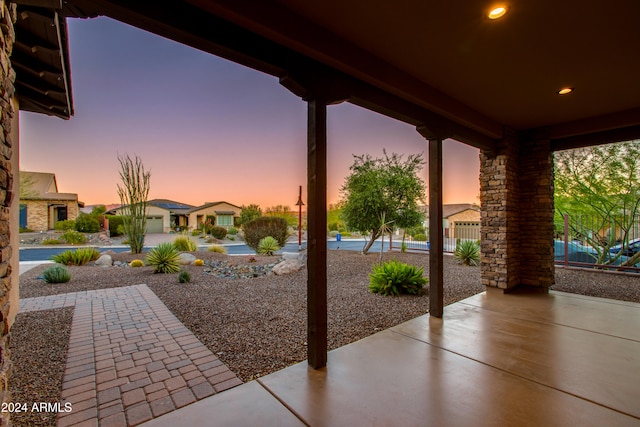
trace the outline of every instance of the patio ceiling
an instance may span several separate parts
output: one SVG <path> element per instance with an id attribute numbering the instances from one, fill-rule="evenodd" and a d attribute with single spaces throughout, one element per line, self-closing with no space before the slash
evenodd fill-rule
<path id="1" fill-rule="evenodd" d="M 298 73 L 289 84 L 294 91 L 309 74 L 329 76 L 325 89 L 332 92 L 334 102 L 345 96 L 349 101 L 413 124 L 445 129 L 446 136 L 454 137 L 481 148 L 489 148 L 491 141 L 502 138 L 504 128 L 550 136 L 554 149 L 640 138 L 640 57 L 637 53 L 640 40 L 635 24 L 640 15 L 640 4 L 635 0 L 615 0 L 587 5 L 579 0 L 523 2 L 504 1 L 509 12 L 499 20 L 491 21 L 484 15 L 495 2 L 471 0 L 465 2 L 402 0 L 393 3 L 377 0 L 366 2 L 328 0 L 321 2 L 304 2 L 289 0 L 194 0 L 133 5 L 123 0 L 68 0 L 63 11 L 67 16 L 86 17 L 106 15 L 283 78 L 285 86 L 293 71 Z M 562 96 L 556 92 L 565 87 L 575 88 L 573 93 Z"/>

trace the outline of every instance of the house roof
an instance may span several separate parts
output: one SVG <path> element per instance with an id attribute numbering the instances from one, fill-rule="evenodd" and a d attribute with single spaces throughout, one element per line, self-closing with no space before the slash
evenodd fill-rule
<path id="1" fill-rule="evenodd" d="M 462 212 L 469 210 L 480 211 L 479 206 L 472 204 L 443 204 L 443 218 L 445 219 Z M 429 209 L 429 205 L 424 205 L 422 208 L 428 218 Z"/>
<path id="2" fill-rule="evenodd" d="M 21 194 L 21 199 L 26 200 L 57 200 L 61 201 L 66 200 L 77 201 L 79 196 L 75 193 L 59 193 L 55 176 L 55 174 L 51 173 L 20 171 L 20 179 L 21 185 L 27 185 L 28 189 L 22 189 Z"/>
<path id="3" fill-rule="evenodd" d="M 169 211 L 172 213 L 181 214 L 185 214 L 195 206 L 175 201 L 166 199 L 153 199 L 146 202 L 150 205 L 158 207 Z"/>
<path id="4" fill-rule="evenodd" d="M 223 204 L 225 204 L 233 207 L 239 210 L 243 209 L 242 208 L 238 206 L 225 201 L 219 201 L 215 202 L 207 202 L 204 204 L 190 209 L 189 213 L 197 212 L 197 211 L 217 206 Z M 216 213 L 218 212 L 217 210 Z"/>
<path id="5" fill-rule="evenodd" d="M 636 80 L 640 72 L 640 32 L 635 30 L 640 7 L 638 0 L 611 0 L 605 7 L 587 6 L 580 0 L 518 2 L 505 0 L 508 12 L 502 19 L 490 20 L 484 16 L 491 2 L 476 0 L 460 2 L 412 0 L 384 1 L 327 0 L 320 2 L 288 0 L 185 0 L 172 2 L 169 9 L 164 3 L 117 0 L 66 0 L 62 14 L 75 18 L 105 15 L 279 77 L 284 86 L 306 99 L 320 94 L 330 103 L 346 100 L 419 127 L 425 137 L 450 137 L 486 150 L 495 149 L 499 141 L 517 132 L 523 139 L 550 140 L 553 150 L 640 138 L 640 86 Z M 572 94 L 561 96 L 556 93 L 563 87 L 574 87 Z"/>

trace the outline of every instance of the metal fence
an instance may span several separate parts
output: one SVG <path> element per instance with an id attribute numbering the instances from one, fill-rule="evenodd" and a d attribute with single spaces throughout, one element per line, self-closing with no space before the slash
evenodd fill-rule
<path id="1" fill-rule="evenodd" d="M 554 246 L 554 257 L 557 265 L 614 270 L 640 272 L 640 218 L 618 217 L 603 218 L 584 216 L 571 216 L 566 214 L 556 220 Z"/>
<path id="2" fill-rule="evenodd" d="M 480 241 L 480 222 L 473 222 L 465 221 L 452 223 L 449 227 L 443 229 L 443 248 L 444 252 L 454 253 L 458 243 L 469 240 L 476 241 Z M 390 244 L 390 250 L 402 250 L 403 246 L 406 251 L 430 251 L 430 241 L 416 240 L 410 236 L 405 236 L 404 242 L 402 239 L 402 234 L 392 236 Z"/>

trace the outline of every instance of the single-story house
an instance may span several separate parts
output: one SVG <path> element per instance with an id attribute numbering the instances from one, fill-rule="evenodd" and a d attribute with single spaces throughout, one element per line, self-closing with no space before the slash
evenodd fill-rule
<path id="1" fill-rule="evenodd" d="M 57 222 L 65 220 L 75 220 L 83 204 L 79 202 L 77 193 L 59 193 L 55 174 L 51 173 L 20 171 L 20 205 L 19 224 L 20 228 L 36 231 L 46 231 L 54 228 Z"/>
<path id="2" fill-rule="evenodd" d="M 194 229 L 201 228 L 204 223 L 210 218 L 212 221 L 212 225 L 223 227 L 227 229 L 235 225 L 240 215 L 242 208 L 224 201 L 220 201 L 216 202 L 209 202 L 197 207 L 190 209 L 188 213 L 188 226 Z"/>
<path id="3" fill-rule="evenodd" d="M 480 207 L 473 204 L 443 204 L 443 224 L 444 238 L 480 240 Z M 423 224 L 426 229 L 429 226 L 428 211 L 428 206 L 424 206 L 424 210 L 426 218 Z"/>
<path id="4" fill-rule="evenodd" d="M 206 203 L 200 206 L 195 206 L 171 200 L 163 199 L 155 199 L 147 201 L 147 233 L 167 233 L 173 230 L 196 229 L 201 227 L 210 216 L 214 225 L 229 228 L 235 224 L 240 215 L 241 207 L 223 201 Z M 123 207 L 118 207 L 107 212 L 117 215 L 122 215 Z"/>

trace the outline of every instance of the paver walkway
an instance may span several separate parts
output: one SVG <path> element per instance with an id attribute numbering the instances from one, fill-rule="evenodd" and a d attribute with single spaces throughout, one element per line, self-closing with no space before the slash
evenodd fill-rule
<path id="1" fill-rule="evenodd" d="M 67 360 L 62 389 L 62 401 L 72 403 L 72 412 L 59 414 L 58 426 L 133 426 L 240 384 L 240 380 L 178 320 L 146 285 L 131 286 L 24 299 L 20 300 L 21 312 L 75 306 L 70 335 Z"/>

